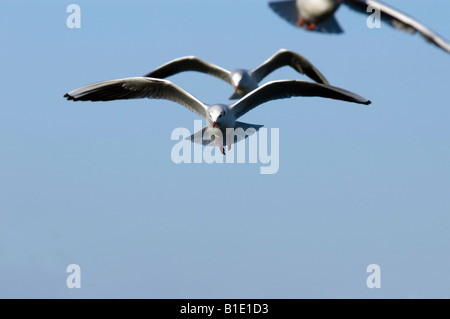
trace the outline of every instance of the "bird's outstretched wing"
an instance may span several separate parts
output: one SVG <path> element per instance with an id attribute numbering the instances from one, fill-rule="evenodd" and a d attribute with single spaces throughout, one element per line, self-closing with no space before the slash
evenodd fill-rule
<path id="1" fill-rule="evenodd" d="M 145 77 L 160 78 L 165 78 L 180 72 L 189 71 L 195 71 L 205 73 L 214 76 L 232 84 L 229 71 L 218 66 L 200 59 L 194 56 L 189 56 L 176 59 L 169 62 L 146 74 Z"/>
<path id="2" fill-rule="evenodd" d="M 99 82 L 84 86 L 69 92 L 64 95 L 68 100 L 79 101 L 108 101 L 126 99 L 137 99 L 142 98 L 159 99 L 163 99 L 172 101 L 182 105 L 201 116 L 206 118 L 206 111 L 208 106 L 201 102 L 196 98 L 184 90 L 169 81 L 165 80 L 146 77 L 133 77 L 129 78 L 125 78 Z"/>
<path id="3" fill-rule="evenodd" d="M 282 80 L 269 82 L 251 92 L 235 103 L 231 107 L 234 112 L 236 119 L 240 117 L 257 106 L 268 101 L 278 99 L 288 98 L 296 96 L 319 97 L 327 98 L 362 104 L 366 105 L 371 104 L 371 101 L 356 94 L 346 90 L 337 87 L 311 82 L 296 80 Z"/>
<path id="4" fill-rule="evenodd" d="M 441 37 L 411 17 L 397 10 L 390 7 L 379 1 L 367 0 L 344 0 L 344 3 L 352 9 L 361 13 L 370 14 L 371 12 L 367 13 L 367 9 L 369 6 L 380 11 L 381 15 L 381 20 L 398 29 L 411 33 L 419 32 L 425 39 L 449 53 L 450 53 L 450 43 L 446 41 Z"/>
<path id="5" fill-rule="evenodd" d="M 257 82 L 260 82 L 267 75 L 275 70 L 284 66 L 290 66 L 298 72 L 306 75 L 313 80 L 319 83 L 328 84 L 328 82 L 324 76 L 304 57 L 297 53 L 285 49 L 281 49 L 268 59 L 264 62 L 258 67 L 252 70 L 251 73 L 254 77 Z"/>

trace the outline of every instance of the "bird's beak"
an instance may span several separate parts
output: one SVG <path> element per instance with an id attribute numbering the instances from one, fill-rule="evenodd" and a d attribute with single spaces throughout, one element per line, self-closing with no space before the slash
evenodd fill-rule
<path id="1" fill-rule="evenodd" d="M 238 88 L 238 87 L 239 86 L 235 86 L 234 88 L 236 92 Z"/>
<path id="2" fill-rule="evenodd" d="M 213 129 L 215 127 L 216 123 L 217 122 L 213 121 Z"/>

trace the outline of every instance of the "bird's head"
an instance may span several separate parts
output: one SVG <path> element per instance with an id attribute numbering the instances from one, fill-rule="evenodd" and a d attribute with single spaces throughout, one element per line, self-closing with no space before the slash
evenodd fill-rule
<path id="1" fill-rule="evenodd" d="M 231 72 L 231 79 L 232 85 L 235 91 L 233 95 L 229 99 L 237 99 L 245 95 L 257 87 L 257 83 L 256 82 L 247 70 L 241 69 L 236 69 Z"/>
<path id="2" fill-rule="evenodd" d="M 226 121 L 227 115 L 227 110 L 219 105 L 214 105 L 208 112 L 208 119 L 212 124 L 213 128 L 217 127 L 216 126 L 216 125 L 221 126 Z"/>

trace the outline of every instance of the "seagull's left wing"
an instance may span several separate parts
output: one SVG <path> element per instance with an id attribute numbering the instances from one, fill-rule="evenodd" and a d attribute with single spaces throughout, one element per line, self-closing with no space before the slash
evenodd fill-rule
<path id="1" fill-rule="evenodd" d="M 99 82 L 84 86 L 67 93 L 63 96 L 69 100 L 78 101 L 108 101 L 126 99 L 134 99 L 145 98 L 170 100 L 184 106 L 190 110 L 205 118 L 208 106 L 201 102 L 196 98 L 184 90 L 169 81 L 160 79 L 144 77 L 133 77 L 131 78 L 126 78 Z"/>
<path id="2" fill-rule="evenodd" d="M 375 9 L 380 10 L 382 20 L 394 27 L 410 33 L 418 32 L 428 41 L 450 53 L 450 43 L 449 43 L 432 31 L 414 19 L 405 14 L 386 5 L 378 1 L 368 0 L 344 0 L 344 3 L 352 9 L 361 13 L 370 14 L 366 12 L 369 5 Z"/>
<path id="3" fill-rule="evenodd" d="M 198 58 L 194 56 L 188 56 L 173 60 L 144 75 L 145 77 L 160 78 L 164 78 L 168 77 L 177 73 L 188 71 L 195 71 L 200 72 L 214 76 L 232 84 L 230 75 L 230 71 L 229 71 L 218 66 Z"/>
<path id="4" fill-rule="evenodd" d="M 240 117 L 257 106 L 271 100 L 287 98 L 296 96 L 319 97 L 328 98 L 367 105 L 372 103 L 371 101 L 349 91 L 336 87 L 312 82 L 296 80 L 282 80 L 269 82 L 251 92 L 232 105 L 231 106 L 236 119 Z"/>

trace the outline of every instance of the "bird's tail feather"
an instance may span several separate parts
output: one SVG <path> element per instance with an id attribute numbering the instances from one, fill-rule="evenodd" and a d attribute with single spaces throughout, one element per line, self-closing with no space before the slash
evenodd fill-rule
<path id="1" fill-rule="evenodd" d="M 216 146 L 217 144 L 216 136 L 222 140 L 222 133 L 217 129 L 213 130 L 206 126 L 185 139 L 191 140 L 194 143 L 200 144 L 206 146 Z M 236 120 L 234 129 L 228 132 L 231 134 L 227 136 L 231 138 L 231 144 L 236 143 L 252 135 L 258 131 L 264 125 L 259 125 L 240 122 Z M 223 136 L 223 145 L 226 145 L 228 141 L 226 136 Z M 225 135 L 228 135 L 227 131 Z"/>

